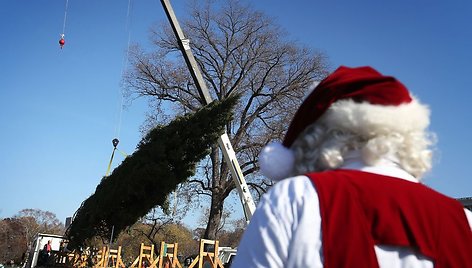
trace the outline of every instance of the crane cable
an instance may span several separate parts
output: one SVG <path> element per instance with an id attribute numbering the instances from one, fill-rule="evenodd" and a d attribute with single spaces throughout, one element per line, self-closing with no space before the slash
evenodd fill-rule
<path id="1" fill-rule="evenodd" d="M 68 4 L 68 0 L 66 0 L 65 8 L 64 17 L 63 28 L 62 32 L 62 36 L 64 36 L 65 32 L 66 23 L 67 15 Z"/>
<path id="2" fill-rule="evenodd" d="M 127 154 L 117 148 L 117 146 L 119 143 L 119 139 L 121 130 L 124 99 L 124 93 L 121 85 L 119 93 L 118 109 L 117 116 L 117 121 L 115 131 L 115 138 L 112 140 L 113 148 L 114 146 L 111 156 L 107 169 L 105 177 L 109 175 L 114 156 L 116 151 L 120 152 L 125 158 L 128 156 Z M 130 11 L 132 7 L 131 4 L 131 0 L 128 0 L 128 5 L 126 19 L 126 30 L 128 37 L 126 51 L 125 55 L 123 56 L 121 74 L 122 78 L 127 70 L 129 59 L 129 52 L 131 36 L 130 25 Z"/>
<path id="3" fill-rule="evenodd" d="M 121 77 L 123 77 L 127 70 L 127 68 L 129 60 L 129 52 L 131 36 L 130 25 L 130 11 L 132 7 L 131 6 L 131 0 L 128 0 L 127 16 L 126 22 L 127 42 L 126 52 L 124 55 L 122 60 Z M 123 88 L 121 85 L 121 89 L 119 92 L 119 97 L 120 101 L 119 102 L 117 123 L 115 131 L 115 137 L 119 137 L 121 130 L 123 109 L 124 99 L 123 94 L 124 96 Z"/>

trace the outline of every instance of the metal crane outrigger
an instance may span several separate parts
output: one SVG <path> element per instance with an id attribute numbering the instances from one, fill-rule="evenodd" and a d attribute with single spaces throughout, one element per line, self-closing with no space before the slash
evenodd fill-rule
<path id="1" fill-rule="evenodd" d="M 201 97 L 203 98 L 206 104 L 212 103 L 212 98 L 210 94 L 191 50 L 189 39 L 185 38 L 171 5 L 169 0 L 161 0 L 161 3 L 165 11 L 178 42 L 186 63 Z M 225 161 L 229 167 L 243 206 L 244 213 L 247 221 L 249 221 L 255 210 L 255 204 L 251 194 L 246 183 L 227 133 L 223 133 L 218 140 L 219 146 L 223 153 Z"/>

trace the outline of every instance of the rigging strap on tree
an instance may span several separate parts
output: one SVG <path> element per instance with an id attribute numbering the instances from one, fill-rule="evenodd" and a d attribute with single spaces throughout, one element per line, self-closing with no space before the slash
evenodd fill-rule
<path id="1" fill-rule="evenodd" d="M 126 158 L 128 155 L 117 148 L 118 143 L 119 145 L 119 140 L 116 138 L 115 137 L 112 141 L 112 143 L 114 147 L 112 153 L 107 169 L 105 176 L 108 177 L 108 176 L 110 172 L 111 167 L 113 160 L 116 149 L 117 150 Z"/>
<path id="2" fill-rule="evenodd" d="M 112 152 L 112 153 L 108 166 L 105 176 L 108 177 L 111 167 L 112 162 L 114 157 L 114 152 L 115 154 L 116 147 L 115 147 Z"/>

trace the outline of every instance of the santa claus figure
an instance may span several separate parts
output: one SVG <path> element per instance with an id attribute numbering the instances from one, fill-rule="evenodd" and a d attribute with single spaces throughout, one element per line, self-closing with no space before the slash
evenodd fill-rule
<path id="1" fill-rule="evenodd" d="M 472 213 L 455 200 L 431 189 L 421 183 L 422 176 L 431 169 L 432 149 L 435 137 L 428 130 L 430 113 L 428 108 L 412 95 L 405 86 L 393 77 L 384 75 L 369 67 L 352 68 L 340 67 L 320 83 L 300 106 L 291 123 L 282 144 L 273 143 L 265 147 L 259 158 L 262 173 L 274 180 L 280 180 L 261 198 L 256 211 L 242 238 L 233 267 L 468 267 L 472 267 Z"/>

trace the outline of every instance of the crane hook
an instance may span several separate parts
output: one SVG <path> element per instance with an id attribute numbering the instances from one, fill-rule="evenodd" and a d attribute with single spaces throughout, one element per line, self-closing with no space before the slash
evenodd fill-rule
<path id="1" fill-rule="evenodd" d="M 64 34 L 61 34 L 61 39 L 59 40 L 60 48 L 62 49 L 65 43 Z"/>
<path id="2" fill-rule="evenodd" d="M 113 146 L 116 148 L 119 143 L 119 140 L 116 138 L 115 137 L 112 141 Z"/>

